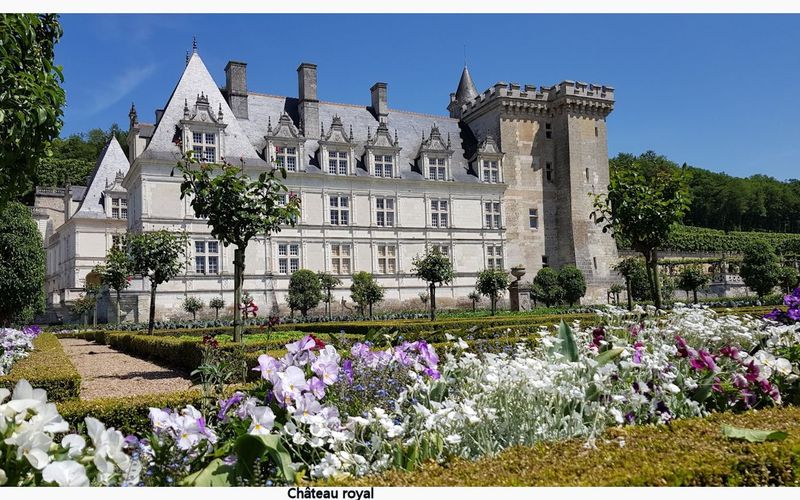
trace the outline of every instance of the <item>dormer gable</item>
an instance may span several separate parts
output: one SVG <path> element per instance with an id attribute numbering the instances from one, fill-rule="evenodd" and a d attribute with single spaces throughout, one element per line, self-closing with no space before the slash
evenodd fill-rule
<path id="1" fill-rule="evenodd" d="M 224 136 L 223 132 L 227 126 L 225 122 L 222 107 L 222 102 L 218 103 L 218 111 L 214 112 L 208 96 L 201 92 L 196 98 L 192 107 L 189 106 L 188 99 L 184 99 L 183 119 L 179 120 L 179 126 L 185 151 L 193 153 L 194 157 L 205 163 L 218 163 L 224 160 L 221 154 L 224 149 Z"/>
<path id="2" fill-rule="evenodd" d="M 392 136 L 386 123 L 380 122 L 373 137 L 369 128 L 364 150 L 364 163 L 371 176 L 394 178 L 399 178 L 400 152 L 401 150 L 396 129 L 393 136 Z"/>
<path id="3" fill-rule="evenodd" d="M 305 139 L 288 114 L 284 111 L 279 118 L 277 125 L 273 128 L 270 117 L 268 120 L 268 126 L 266 135 L 265 158 L 273 168 L 285 168 L 290 172 L 305 171 L 304 154 Z"/>
<path id="4" fill-rule="evenodd" d="M 449 133 L 446 139 L 442 137 L 438 127 L 434 124 L 431 129 L 429 137 L 425 139 L 424 132 L 417 159 L 417 167 L 422 175 L 427 179 L 440 181 L 449 180 L 453 180 L 451 166 L 453 151 Z"/>
<path id="5" fill-rule="evenodd" d="M 504 155 L 500 149 L 498 144 L 491 135 L 487 135 L 479 144 L 475 152 L 469 161 L 471 167 L 472 173 L 478 177 L 482 182 L 499 183 L 503 182 L 503 159 Z"/>
<path id="6" fill-rule="evenodd" d="M 349 134 L 345 132 L 345 128 L 340 117 L 335 114 L 326 135 L 323 124 L 321 124 L 321 138 L 319 142 L 320 147 L 318 151 L 318 157 L 320 168 L 327 173 L 335 175 L 355 175 L 355 168 L 356 160 L 355 153 L 356 143 L 353 137 L 352 124 L 349 129 Z"/>

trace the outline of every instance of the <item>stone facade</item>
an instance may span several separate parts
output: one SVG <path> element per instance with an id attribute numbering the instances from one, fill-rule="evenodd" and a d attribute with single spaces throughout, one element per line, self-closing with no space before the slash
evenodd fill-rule
<path id="1" fill-rule="evenodd" d="M 129 157 L 120 161 L 113 140 L 103 155 L 74 216 L 66 215 L 47 238 L 50 307 L 68 304 L 79 293 L 90 267 L 100 262 L 119 231 L 184 230 L 190 238 L 185 275 L 159 286 L 157 310 L 160 317 L 180 317 L 180 302 L 188 295 L 232 301 L 233 250 L 213 240 L 206 222 L 196 218 L 187 201 L 179 198 L 180 179 L 170 174 L 182 150 L 192 150 L 205 161 L 239 163 L 252 175 L 281 164 L 289 170 L 285 185 L 302 199 L 301 223 L 268 238 L 255 238 L 247 248 L 244 289 L 269 310 L 283 310 L 290 273 L 297 267 L 332 272 L 345 282 L 335 293 L 335 301 L 349 301 L 349 275 L 359 271 L 373 272 L 386 291 L 385 307 L 420 306 L 418 295 L 426 286 L 411 275 L 412 259 L 434 245 L 450 254 L 457 275 L 453 285 L 440 290 L 441 306 L 464 301 L 481 269 L 524 265 L 530 280 L 543 265 L 577 264 L 587 276 L 593 301 L 603 299 L 616 249 L 610 236 L 604 235 L 589 220 L 592 200 L 588 193 L 601 191 L 609 181 L 605 120 L 613 105 L 613 88 L 565 81 L 548 89 L 500 83 L 479 95 L 466 68 L 449 104 L 449 116 L 434 116 L 390 109 L 388 84 L 379 82 L 371 87 L 369 107 L 320 101 L 317 92 L 317 65 L 304 63 L 298 67 L 298 97 L 273 96 L 248 90 L 246 63 L 230 61 L 225 69 L 225 87 L 219 89 L 198 54 L 194 52 L 164 109 L 157 110 L 154 124 L 141 122 L 135 107 L 130 108 Z M 123 294 L 130 320 L 146 318 L 149 285 L 140 278 Z M 110 212 L 111 198 L 125 198 L 128 219 L 115 219 Z"/>

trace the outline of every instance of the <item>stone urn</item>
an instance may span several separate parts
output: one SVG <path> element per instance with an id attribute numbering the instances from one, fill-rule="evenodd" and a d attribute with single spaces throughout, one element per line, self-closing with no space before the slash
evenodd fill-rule
<path id="1" fill-rule="evenodd" d="M 511 273 L 516 279 L 518 281 L 526 274 L 526 270 L 525 266 L 519 265 L 511 268 Z"/>

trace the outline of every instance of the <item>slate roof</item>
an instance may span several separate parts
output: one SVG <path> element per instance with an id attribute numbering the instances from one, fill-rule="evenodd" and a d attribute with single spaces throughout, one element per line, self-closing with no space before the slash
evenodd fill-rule
<path id="1" fill-rule="evenodd" d="M 476 88 L 466 65 L 465 64 L 456 92 L 456 100 L 463 103 L 473 100 L 479 96 L 478 92 Z"/>
<path id="2" fill-rule="evenodd" d="M 129 164 L 127 157 L 116 139 L 113 136 L 103 149 L 89 178 L 88 185 L 85 189 L 85 193 L 82 197 L 82 202 L 74 216 L 81 218 L 106 218 L 106 213 L 102 200 L 103 192 L 114 181 L 119 171 L 124 175 L 128 172 Z"/>
<path id="3" fill-rule="evenodd" d="M 141 159 L 175 161 L 180 155 L 174 141 L 178 124 L 182 118 L 185 99 L 191 107 L 201 92 L 208 96 L 211 110 L 216 110 L 221 104 L 226 125 L 223 157 L 238 159 L 242 157 L 248 165 L 267 165 L 261 157 L 269 122 L 275 126 L 285 111 L 297 127 L 300 122 L 297 98 L 250 92 L 248 96 L 248 119 L 237 119 L 197 53 L 193 53 L 157 124 L 147 147 L 141 155 Z M 462 182 L 478 182 L 478 178 L 470 173 L 467 159 L 475 147 L 475 138 L 467 127 L 461 127 L 458 120 L 445 116 L 437 116 L 389 109 L 387 124 L 392 137 L 397 130 L 400 150 L 399 172 L 402 178 L 423 179 L 415 164 L 423 137 L 430 137 L 431 129 L 436 125 L 445 141 L 449 134 L 452 145 L 451 170 L 454 180 Z M 352 127 L 358 161 L 356 175 L 369 176 L 362 159 L 369 129 L 374 135 L 379 123 L 367 105 L 353 105 L 319 101 L 320 120 L 325 130 L 329 129 L 334 116 L 339 116 L 347 133 Z M 321 172 L 315 161 L 318 144 L 317 139 L 306 139 L 305 150 L 309 156 L 305 160 L 308 172 Z"/>

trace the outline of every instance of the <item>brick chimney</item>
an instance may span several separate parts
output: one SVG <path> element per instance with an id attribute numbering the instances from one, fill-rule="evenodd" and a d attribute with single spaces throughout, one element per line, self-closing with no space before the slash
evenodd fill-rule
<path id="1" fill-rule="evenodd" d="M 317 96 L 317 65 L 309 63 L 301 63 L 297 70 L 298 74 L 298 88 L 300 124 L 306 138 L 320 138 L 320 130 L 319 103 Z"/>
<path id="2" fill-rule="evenodd" d="M 379 82 L 373 85 L 370 90 L 371 94 L 372 111 L 376 118 L 382 123 L 386 123 L 388 115 L 388 96 L 387 83 Z"/>
<path id="3" fill-rule="evenodd" d="M 225 93 L 227 101 L 233 113 L 236 118 L 249 119 L 248 104 L 248 95 L 246 71 L 247 64 L 243 62 L 229 61 L 225 67 L 226 81 Z"/>

